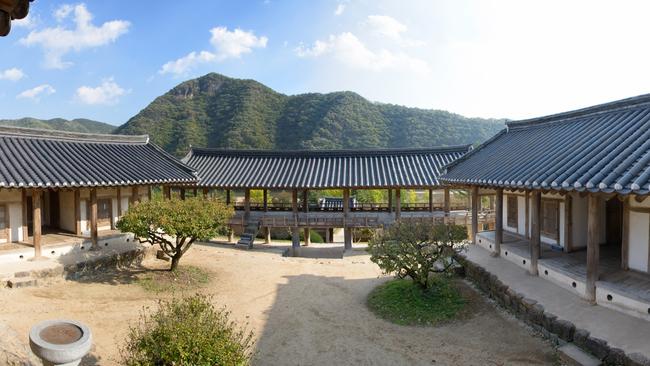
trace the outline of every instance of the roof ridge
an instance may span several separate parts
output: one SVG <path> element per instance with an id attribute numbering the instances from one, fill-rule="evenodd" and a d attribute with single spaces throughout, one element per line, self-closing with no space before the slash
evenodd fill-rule
<path id="1" fill-rule="evenodd" d="M 587 107 L 559 113 L 538 117 L 515 121 L 505 122 L 509 129 L 517 129 L 537 126 L 549 123 L 563 122 L 582 117 L 609 113 L 622 110 L 635 108 L 650 105 L 650 93 L 609 102 L 603 103 Z"/>
<path id="2" fill-rule="evenodd" d="M 391 148 L 369 149 L 337 149 L 315 150 L 273 150 L 251 149 L 231 149 L 209 148 L 200 148 L 192 147 L 190 151 L 184 159 L 186 159 L 196 154 L 225 155 L 257 156 L 286 157 L 298 156 L 302 157 L 318 156 L 347 156 L 370 155 L 386 155 L 405 154 L 407 155 L 429 153 L 460 152 L 469 152 L 472 147 L 471 143 L 466 145 L 458 145 L 437 147 L 421 148 Z"/>
<path id="3" fill-rule="evenodd" d="M 0 126 L 0 136 L 6 136 L 28 138 L 50 139 L 89 142 L 138 143 L 145 144 L 149 142 L 149 135 L 120 135 L 78 132 L 73 132 L 54 130 L 31 128 L 7 126 Z"/>

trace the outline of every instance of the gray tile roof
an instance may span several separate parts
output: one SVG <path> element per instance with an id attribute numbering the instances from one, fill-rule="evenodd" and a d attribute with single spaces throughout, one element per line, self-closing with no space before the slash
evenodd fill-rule
<path id="1" fill-rule="evenodd" d="M 640 96 L 555 115 L 515 122 L 507 123 L 507 128 L 475 150 L 449 165 L 441 181 L 451 184 L 468 184 L 510 188 L 588 191 L 595 192 L 649 194 L 650 186 L 650 94 Z"/>
<path id="2" fill-rule="evenodd" d="M 182 184 L 196 181 L 193 170 L 185 165 L 150 142 L 147 136 L 126 136 L 74 133 L 11 127 L 0 127 L 0 187 L 68 187 L 91 186 L 110 186 L 169 183 Z"/>
<path id="3" fill-rule="evenodd" d="M 182 160 L 196 170 L 200 179 L 198 184 L 205 187 L 288 189 L 349 188 L 432 187 L 439 186 L 438 177 L 443 166 L 462 156 L 471 148 L 466 146 L 420 149 L 352 150 L 284 151 L 194 149 Z"/>

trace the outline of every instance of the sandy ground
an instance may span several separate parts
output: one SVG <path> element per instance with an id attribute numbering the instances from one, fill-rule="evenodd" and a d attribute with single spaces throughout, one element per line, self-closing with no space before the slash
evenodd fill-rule
<path id="1" fill-rule="evenodd" d="M 228 307 L 237 320 L 248 323 L 256 338 L 255 365 L 536 365 L 555 364 L 555 350 L 517 321 L 497 310 L 474 292 L 470 291 L 472 315 L 466 319 L 435 327 L 405 327 L 392 324 L 375 317 L 365 306 L 366 297 L 373 288 L 386 279 L 363 252 L 341 259 L 283 258 L 277 250 L 245 251 L 218 245 L 195 245 L 181 263 L 196 265 L 210 271 L 213 280 L 201 291 L 214 295 L 215 302 Z M 155 306 L 156 295 L 143 290 L 128 273 L 106 275 L 92 281 L 57 281 L 41 287 L 15 290 L 0 289 L 0 320 L 21 335 L 27 335 L 30 326 L 41 320 L 55 318 L 73 318 L 89 324 L 94 334 L 95 346 L 91 356 L 83 362 L 87 365 L 117 365 L 116 357 L 129 323 L 135 321 L 144 306 Z"/>

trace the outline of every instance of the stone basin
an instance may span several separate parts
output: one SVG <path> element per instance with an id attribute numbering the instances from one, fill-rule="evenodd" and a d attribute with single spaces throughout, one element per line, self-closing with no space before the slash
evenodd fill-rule
<path id="1" fill-rule="evenodd" d="M 81 360 L 90 350 L 92 343 L 92 335 L 90 329 L 85 325 L 77 321 L 59 319 L 61 320 L 49 320 L 39 323 L 32 327 L 30 334 L 30 347 L 34 354 L 43 360 L 45 366 L 55 365 L 66 366 L 75 366 L 79 364 Z"/>

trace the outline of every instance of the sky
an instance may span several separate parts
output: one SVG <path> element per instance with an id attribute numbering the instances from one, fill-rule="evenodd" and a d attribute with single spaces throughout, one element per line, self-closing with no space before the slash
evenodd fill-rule
<path id="1" fill-rule="evenodd" d="M 284 94 L 352 90 L 373 101 L 431 109 L 441 109 L 471 117 L 522 119 L 551 114 L 650 92 L 649 1 L 639 1 L 403 0 L 242 0 L 142 1 L 122 0 L 78 2 L 35 0 L 27 19 L 13 23 L 11 35 L 0 39 L 0 118 L 88 118 L 118 125 L 124 123 L 160 95 L 185 80 L 214 72 L 237 78 L 254 79 Z"/>

